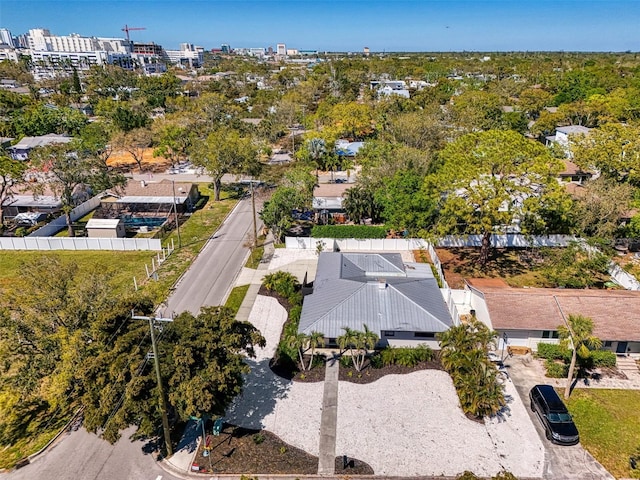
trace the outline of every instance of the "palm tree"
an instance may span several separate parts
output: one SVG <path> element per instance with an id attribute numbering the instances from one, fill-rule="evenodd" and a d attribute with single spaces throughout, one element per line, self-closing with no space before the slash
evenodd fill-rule
<path id="1" fill-rule="evenodd" d="M 572 349 L 572 356 L 568 374 L 567 383 L 564 394 L 564 398 L 568 399 L 570 395 L 573 376 L 578 354 L 582 358 L 587 358 L 590 354 L 590 349 L 599 349 L 602 345 L 602 341 L 597 337 L 593 335 L 593 319 L 580 315 L 569 315 L 566 324 L 558 327 L 558 334 L 561 341 L 561 345 Z"/>
<path id="2" fill-rule="evenodd" d="M 302 372 L 306 370 L 304 360 L 304 352 L 308 343 L 309 337 L 305 334 L 301 332 L 299 333 L 290 335 L 287 339 L 287 344 L 289 347 L 297 350 L 300 364 Z"/>
<path id="3" fill-rule="evenodd" d="M 314 163 L 316 167 L 316 178 L 318 178 L 318 171 L 320 164 L 321 159 L 323 158 L 326 153 L 326 147 L 324 139 L 318 138 L 313 138 L 308 141 L 307 146 L 309 157 Z"/>
<path id="4" fill-rule="evenodd" d="M 354 353 L 354 349 L 356 344 L 358 340 L 358 332 L 348 327 L 342 327 L 345 333 L 337 338 L 336 340 L 341 351 L 343 352 L 349 349 L 352 359 L 355 360 Z"/>
<path id="5" fill-rule="evenodd" d="M 320 332 L 314 331 L 309 334 L 307 339 L 308 341 L 308 346 L 311 350 L 311 358 L 309 366 L 310 370 L 312 367 L 316 349 L 321 348 L 325 346 L 325 341 L 324 334 Z"/>
<path id="6" fill-rule="evenodd" d="M 357 371 L 361 371 L 364 366 L 364 362 L 368 351 L 374 349 L 380 337 L 374 332 L 370 330 L 366 324 L 363 323 L 364 331 L 356 333 L 357 339 L 356 344 L 358 351 L 356 361 L 354 361 L 354 365 Z"/>

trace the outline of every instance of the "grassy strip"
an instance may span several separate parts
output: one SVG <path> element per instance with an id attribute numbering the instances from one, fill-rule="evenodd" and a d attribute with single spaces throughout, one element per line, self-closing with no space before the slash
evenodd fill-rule
<path id="1" fill-rule="evenodd" d="M 633 476 L 629 464 L 629 458 L 640 446 L 640 391 L 629 390 L 583 389 L 575 389 L 566 403 L 578 428 L 582 445 L 613 475 L 617 478 Z"/>
<path id="2" fill-rule="evenodd" d="M 191 216 L 180 228 L 180 239 L 183 247 L 179 248 L 179 241 L 177 231 L 173 231 L 163 239 L 163 245 L 167 246 L 173 243 L 176 248 L 174 252 L 161 266 L 158 271 L 159 275 L 158 281 L 145 281 L 143 288 L 158 304 L 165 299 L 171 288 L 179 278 L 188 268 L 203 247 L 238 202 L 237 198 L 230 198 L 228 192 L 223 191 L 221 201 L 217 202 L 212 201 L 213 192 L 206 184 L 200 184 L 199 188 L 202 195 L 209 196 L 210 200 L 203 208 L 194 212 Z M 146 279 L 144 264 L 139 272 L 140 280 Z"/>
<path id="3" fill-rule="evenodd" d="M 265 239 L 261 239 L 259 242 L 259 246 L 255 248 L 252 248 L 249 256 L 245 264 L 245 268 L 257 269 L 261 261 L 264 254 L 264 245 L 260 244 Z"/>
<path id="4" fill-rule="evenodd" d="M 250 285 L 243 285 L 241 286 L 237 286 L 232 289 L 226 302 L 224 305 L 234 311 L 234 316 L 238 312 L 241 305 L 245 297 Z"/>
<path id="5" fill-rule="evenodd" d="M 0 470 L 13 468 L 18 461 L 42 449 L 67 423 L 72 415 L 72 411 L 70 410 L 52 419 L 41 416 L 30 423 L 26 433 L 22 438 L 11 445 L 7 445 L 0 450 Z"/>

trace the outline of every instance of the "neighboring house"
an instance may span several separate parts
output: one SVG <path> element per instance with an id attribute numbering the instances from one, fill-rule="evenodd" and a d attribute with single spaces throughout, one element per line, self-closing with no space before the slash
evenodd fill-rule
<path id="1" fill-rule="evenodd" d="M 358 153 L 360 149 L 364 146 L 364 142 L 350 142 L 344 139 L 336 140 L 336 154 L 341 157 L 354 158 Z"/>
<path id="2" fill-rule="evenodd" d="M 563 149 L 567 158 L 572 158 L 571 148 L 571 137 L 581 135 L 589 135 L 591 130 L 590 128 L 578 125 L 571 125 L 569 126 L 557 127 L 555 135 L 545 137 L 546 141 L 546 146 L 550 146 L 555 143 Z"/>
<path id="3" fill-rule="evenodd" d="M 193 209 L 200 196 L 197 185 L 193 183 L 173 182 L 169 180 L 164 180 L 158 183 L 130 180 L 123 188 L 107 192 L 101 201 L 100 210 L 100 215 L 113 218 L 123 215 L 138 214 L 165 217 L 174 210 L 174 205 L 179 213 L 187 212 Z"/>
<path id="4" fill-rule="evenodd" d="M 571 183 L 579 185 L 583 185 L 587 181 L 593 177 L 593 173 L 584 171 L 574 163 L 568 160 L 563 161 L 564 166 L 564 170 L 559 173 L 559 180 L 564 183 Z"/>
<path id="5" fill-rule="evenodd" d="M 587 316 L 594 320 L 594 334 L 603 341 L 603 348 L 621 354 L 640 354 L 640 292 L 623 290 L 532 288 L 511 288 L 504 281 L 497 279 L 468 279 L 467 288 L 470 293 L 470 302 L 477 318 L 499 333 L 502 342 L 503 333 L 507 335 L 509 346 L 526 346 L 536 351 L 538 343 L 559 343 L 557 327 L 566 324 L 565 320 L 570 314 Z"/>
<path id="6" fill-rule="evenodd" d="M 15 160 L 26 161 L 31 150 L 37 147 L 50 146 L 48 145 L 68 143 L 72 141 L 72 138 L 64 135 L 52 134 L 33 137 L 24 137 L 16 144 L 8 148 L 10 156 Z"/>
<path id="7" fill-rule="evenodd" d="M 379 98 L 385 96 L 396 95 L 401 96 L 406 98 L 410 98 L 410 94 L 405 81 L 401 80 L 382 80 L 378 81 L 370 81 L 370 88 L 377 90 L 378 96 Z"/>
<path id="8" fill-rule="evenodd" d="M 38 195 L 29 194 L 24 193 L 12 195 L 12 197 L 3 208 L 4 216 L 9 219 L 16 216 L 21 213 L 32 212 L 51 214 L 59 213 L 62 209 L 62 202 L 58 197 L 52 194 Z"/>
<path id="9" fill-rule="evenodd" d="M 435 335 L 450 328 L 453 322 L 430 266 L 422 263 L 404 263 L 399 253 L 354 253 L 324 252 L 319 255 L 317 270 L 312 293 L 304 297 L 299 327 L 299 332 L 309 334 L 314 331 L 323 333 L 328 346 L 336 345 L 337 338 L 344 334 L 343 326 L 362 331 L 364 324 L 380 337 L 379 346 L 413 346 L 425 344 L 433 348 L 439 348 Z"/>
<path id="10" fill-rule="evenodd" d="M 345 192 L 354 185 L 351 184 L 343 183 L 333 183 L 329 184 L 320 184 L 315 187 L 312 202 L 312 208 L 317 213 L 327 217 L 343 213 L 344 209 L 343 204 Z"/>

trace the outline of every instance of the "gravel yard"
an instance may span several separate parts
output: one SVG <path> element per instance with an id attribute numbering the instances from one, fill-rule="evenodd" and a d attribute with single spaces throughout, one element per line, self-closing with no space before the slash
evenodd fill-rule
<path id="1" fill-rule="evenodd" d="M 542 444 L 525 408 L 510 381 L 505 384 L 509 403 L 504 415 L 487 421 L 485 425 L 467 419 L 461 411 L 452 381 L 446 372 L 435 370 L 423 370 L 405 375 L 389 375 L 369 384 L 362 385 L 345 382 L 339 382 L 336 455 L 354 457 L 370 465 L 377 475 L 448 475 L 453 476 L 467 470 L 483 475 L 491 476 L 504 469 L 520 477 L 542 477 L 544 452 Z M 267 364 L 277 344 L 286 313 L 275 298 L 258 295 L 249 319 L 261 330 L 267 341 L 266 348 L 258 352 L 258 358 L 252 362 L 253 372 L 248 376 L 245 391 L 227 414 L 226 422 L 246 428 L 265 429 L 277 435 L 284 441 L 313 455 L 318 455 L 320 426 L 324 382 L 311 383 L 291 382 L 273 374 Z"/>

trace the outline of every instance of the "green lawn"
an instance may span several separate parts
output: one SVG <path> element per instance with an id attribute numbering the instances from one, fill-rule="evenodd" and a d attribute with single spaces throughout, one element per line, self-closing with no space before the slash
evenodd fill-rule
<path id="1" fill-rule="evenodd" d="M 235 316 L 238 311 L 244 299 L 249 288 L 249 285 L 241 285 L 233 288 L 229 295 L 225 304 L 225 306 L 233 310 Z"/>
<path id="2" fill-rule="evenodd" d="M 640 446 L 640 390 L 575 389 L 566 403 L 578 428 L 582 445 L 616 478 L 633 476 L 629 464 L 629 458 Z"/>

